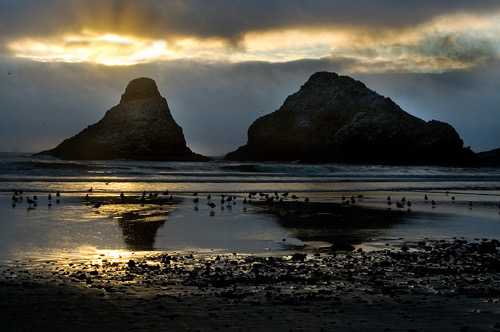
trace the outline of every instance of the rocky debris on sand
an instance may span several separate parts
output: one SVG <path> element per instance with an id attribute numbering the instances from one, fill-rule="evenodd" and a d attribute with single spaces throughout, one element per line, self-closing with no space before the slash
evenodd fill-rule
<path id="1" fill-rule="evenodd" d="M 498 241 L 485 239 L 475 242 L 426 240 L 426 246 L 411 242 L 405 243 L 410 250 L 402 252 L 399 246 L 382 251 L 319 253 L 310 256 L 300 252 L 284 256 L 259 256 L 235 254 L 198 255 L 194 254 L 162 254 L 120 259 L 101 258 L 71 263 L 48 261 L 40 269 L 23 267 L 23 262 L 16 261 L 17 267 L 1 267 L 0 272 L 0 297 L 6 299 L 17 293 L 27 294 L 8 314 L 17 316 L 16 325 L 23 319 L 24 301 L 30 302 L 29 321 L 38 313 L 46 313 L 31 300 L 35 291 L 46 300 L 55 301 L 42 289 L 60 285 L 60 290 L 52 295 L 58 302 L 63 292 L 76 292 L 76 288 L 86 290 L 75 298 L 96 294 L 102 299 L 107 312 L 119 304 L 117 313 L 124 311 L 123 317 L 130 326 L 136 326 L 138 316 L 159 328 L 164 321 L 172 328 L 172 324 L 197 330 L 195 320 L 214 327 L 272 327 L 275 319 L 287 329 L 310 330 L 313 325 L 319 331 L 318 322 L 327 330 L 334 326 L 343 329 L 409 330 L 431 330 L 438 326 L 443 329 L 456 331 L 460 326 L 482 329 L 498 328 L 498 316 L 495 312 L 500 299 L 500 247 Z M 57 319 L 72 319 L 62 315 L 67 305 L 63 304 Z M 104 324 L 101 316 L 85 324 Z M 78 306 L 71 310 L 78 314 L 77 323 L 82 321 Z M 100 302 L 88 302 L 92 308 Z M 178 320 L 179 317 L 191 317 L 187 320 Z M 112 322 L 116 329 L 117 320 Z"/>
<path id="2" fill-rule="evenodd" d="M 296 253 L 290 256 L 251 256 L 234 254 L 230 255 L 181 255 L 163 254 L 120 261 L 114 261 L 103 258 L 100 262 L 71 264 L 65 269 L 56 266 L 52 274 L 66 277 L 75 282 L 85 282 L 89 287 L 103 289 L 107 292 L 117 292 L 126 291 L 129 282 L 148 285 L 194 287 L 205 292 L 210 288 L 215 296 L 238 298 L 246 301 L 285 302 L 291 304 L 298 304 L 305 300 L 330 299 L 356 290 L 361 287 L 365 292 L 381 294 L 388 296 L 420 295 L 440 293 L 444 296 L 459 296 L 496 298 L 500 297 L 500 242 L 496 240 L 485 240 L 471 243 L 457 239 L 453 242 L 437 241 L 424 248 L 416 243 L 409 251 L 389 250 L 366 252 L 342 252 L 309 256 L 302 253 Z M 2 284 L 35 282 L 33 278 L 27 278 L 32 272 L 5 270 L 1 273 Z M 259 294 L 254 291 L 265 286 L 266 292 Z"/>

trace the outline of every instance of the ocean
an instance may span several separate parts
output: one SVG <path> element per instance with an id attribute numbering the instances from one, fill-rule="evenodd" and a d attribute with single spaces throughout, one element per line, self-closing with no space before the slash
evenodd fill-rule
<path id="1" fill-rule="evenodd" d="M 109 161 L 67 161 L 18 153 L 1 153 L 0 158 L 0 261 L 59 259 L 75 257 L 85 258 L 94 255 L 127 255 L 149 252 L 201 253 L 206 252 L 268 254 L 328 247 L 334 242 L 345 242 L 366 250 L 398 246 L 411 241 L 463 238 L 467 239 L 500 238 L 500 169 L 426 166 L 394 166 L 368 165 L 232 162 L 220 160 L 198 163 L 113 160 Z M 273 205 L 262 204 L 265 200 L 259 193 L 285 198 L 285 202 L 305 206 L 306 196 L 311 203 L 306 209 L 293 207 L 288 214 L 277 211 Z M 110 198 L 117 199 L 122 192 L 127 197 L 140 197 L 146 192 L 146 200 L 141 204 L 110 204 Z M 175 200 L 172 204 L 151 205 L 147 199 L 150 194 Z M 252 200 L 255 204 L 243 204 L 249 193 L 258 193 Z M 221 203 L 222 196 L 235 198 L 229 203 Z M 12 200 L 13 193 L 21 190 L 17 203 Z M 38 196 L 36 207 L 26 201 Z M 404 208 L 398 208 L 395 202 L 402 202 L 404 197 Z M 341 196 L 355 203 L 347 206 Z M 102 201 L 101 207 L 95 209 L 93 203 Z M 194 203 L 194 193 L 198 194 L 199 204 Z M 210 201 L 217 205 L 213 209 L 206 204 Z M 316 212 L 313 204 L 323 204 Z M 393 205 L 388 205 L 388 195 Z M 334 208 L 325 208 L 330 203 Z M 280 204 L 277 198 L 273 204 Z"/>

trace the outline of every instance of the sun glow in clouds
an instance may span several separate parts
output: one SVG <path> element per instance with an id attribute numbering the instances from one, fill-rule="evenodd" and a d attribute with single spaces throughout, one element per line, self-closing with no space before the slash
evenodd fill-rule
<path id="1" fill-rule="evenodd" d="M 424 23 L 399 29 L 383 28 L 372 28 L 360 26 L 314 26 L 278 28 L 265 31 L 247 31 L 236 46 L 223 38 L 214 37 L 204 38 L 193 35 L 187 36 L 169 36 L 168 43 L 163 39 L 151 39 L 107 33 L 100 34 L 89 30 L 76 34 L 50 38 L 44 40 L 26 39 L 12 42 L 7 46 L 17 57 L 46 62 L 86 62 L 110 65 L 131 65 L 156 61 L 166 61 L 179 59 L 206 62 L 236 63 L 249 61 L 282 62 L 324 58 L 339 59 L 350 66 L 344 70 L 348 72 L 438 72 L 475 67 L 486 59 L 500 56 L 500 11 L 484 15 L 458 14 L 436 17 Z"/>
<path id="2" fill-rule="evenodd" d="M 30 59 L 35 61 L 46 62 L 90 62 L 112 66 L 117 65 L 131 65 L 153 61 L 162 55 L 167 48 L 167 43 L 163 40 L 151 40 L 132 37 L 127 37 L 110 34 L 98 35 L 86 32 L 81 35 L 66 36 L 60 39 L 38 40 L 26 39 L 9 44 L 9 47 L 17 57 Z"/>

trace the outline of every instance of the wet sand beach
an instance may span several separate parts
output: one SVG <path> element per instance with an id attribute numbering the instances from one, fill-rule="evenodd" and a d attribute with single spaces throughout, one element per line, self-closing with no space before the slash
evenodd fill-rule
<path id="1" fill-rule="evenodd" d="M 496 168 L 471 169 L 421 166 L 408 167 L 371 165 L 234 164 L 217 161 L 204 163 L 112 161 L 65 162 L 19 154 L 4 154 L 0 164 L 0 324 L 5 331 L 125 331 L 329 331 L 333 330 L 350 331 L 489 331 L 500 329 L 499 253 L 500 225 L 500 174 Z"/>
<path id="2" fill-rule="evenodd" d="M 498 241 L 485 239 L 471 243 L 461 240 L 426 243 L 420 242 L 407 247 L 368 252 L 358 251 L 351 252 L 331 250 L 323 253 L 296 253 L 284 256 L 222 255 L 193 255 L 163 254 L 132 259 L 110 259 L 104 256 L 94 261 L 78 262 L 17 262 L 14 267 L 1 266 L 0 296 L 2 324 L 6 330 L 65 330 L 69 327 L 78 330 L 175 330 L 198 331 L 212 330 L 237 331 L 319 331 L 323 330 L 464 331 L 494 330 L 500 328 L 500 258 Z"/>
<path id="3" fill-rule="evenodd" d="M 181 201 L 150 201 L 141 206 L 139 196 L 123 201 L 115 196 L 91 196 L 89 199 L 78 198 L 81 205 L 96 214 L 94 204 L 102 202 L 103 211 L 118 211 L 123 218 L 113 222 L 129 224 L 121 227 L 129 245 L 135 246 L 136 252 L 117 252 L 104 250 L 89 257 L 20 259 L 0 265 L 0 317 L 5 330 L 184 330 L 185 331 L 223 330 L 223 331 L 321 331 L 321 330 L 474 331 L 500 329 L 500 243 L 495 238 L 471 238 L 472 232 L 461 237 L 421 237 L 406 230 L 406 238 L 390 238 L 385 244 L 384 232 L 404 222 L 409 214 L 414 220 L 425 219 L 422 215 L 437 213 L 430 203 L 415 201 L 412 212 L 405 209 L 378 207 L 379 202 L 384 203 L 384 192 L 358 198 L 355 204 L 345 204 L 337 197 L 335 202 L 291 200 L 279 203 L 256 199 L 244 209 L 272 218 L 286 231 L 287 237 L 280 239 L 282 250 L 268 251 L 267 253 L 230 253 L 217 250 L 199 251 L 141 251 L 140 246 L 150 242 L 151 233 L 136 230 L 157 221 L 159 211 L 171 213 L 175 207 L 191 207 L 189 210 L 197 214 L 201 210 L 210 221 L 210 208 L 200 204 L 196 213 L 187 195 Z M 494 222 L 497 213 L 494 201 L 477 203 L 478 216 L 468 220 L 479 220 L 486 213 Z M 472 211 L 459 201 L 454 215 L 448 208 L 442 208 L 449 221 Z M 236 211 L 223 217 L 236 221 Z M 217 208 L 216 217 L 228 212 Z M 152 228 L 153 240 L 158 230 L 158 225 Z M 442 207 L 446 198 L 438 200 Z M 241 202 L 231 208 L 240 209 Z"/>

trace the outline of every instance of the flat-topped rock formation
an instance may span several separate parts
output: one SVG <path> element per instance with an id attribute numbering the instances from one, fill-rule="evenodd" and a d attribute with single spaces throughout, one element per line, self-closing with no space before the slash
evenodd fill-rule
<path id="1" fill-rule="evenodd" d="M 312 75 L 299 91 L 289 96 L 277 111 L 259 118 L 248 128 L 248 140 L 247 144 L 228 154 L 225 159 L 239 161 L 285 161 L 401 164 L 468 164 L 473 162 L 475 155 L 471 150 L 463 148 L 463 142 L 453 127 L 446 123 L 434 120 L 427 122 L 405 112 L 390 99 L 386 98 L 367 88 L 364 84 L 349 77 L 327 72 L 319 72 Z"/>
<path id="2" fill-rule="evenodd" d="M 118 105 L 110 109 L 100 121 L 88 127 L 75 136 L 65 140 L 54 149 L 41 152 L 42 155 L 49 155 L 63 159 L 87 160 L 92 159 L 126 159 L 145 160 L 200 161 L 209 159 L 194 153 L 188 148 L 181 128 L 175 121 L 172 116 L 166 100 L 160 94 L 154 80 L 147 78 L 139 78 L 131 81 L 128 85 Z"/>

